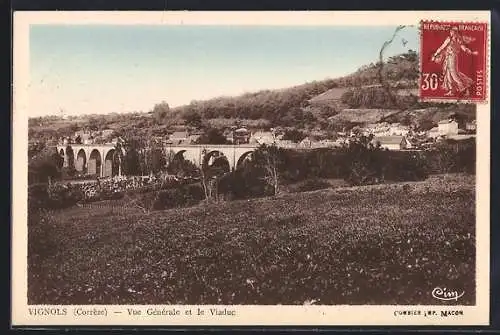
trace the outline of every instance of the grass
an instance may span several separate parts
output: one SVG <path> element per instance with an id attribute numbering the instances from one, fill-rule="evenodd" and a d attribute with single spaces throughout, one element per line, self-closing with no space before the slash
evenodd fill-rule
<path id="1" fill-rule="evenodd" d="M 41 216 L 31 216 L 29 221 L 28 296 L 29 304 L 303 304 L 309 301 L 324 304 L 444 304 L 430 296 L 433 287 L 442 286 L 466 292 L 458 304 L 475 304 L 475 225 L 474 176 L 455 175 L 432 178 L 422 182 L 330 189 L 284 195 L 273 198 L 238 201 L 142 214 L 134 209 L 73 208 Z"/>

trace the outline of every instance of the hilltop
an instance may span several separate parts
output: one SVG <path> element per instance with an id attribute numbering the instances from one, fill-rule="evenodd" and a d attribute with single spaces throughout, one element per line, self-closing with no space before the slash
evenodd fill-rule
<path id="1" fill-rule="evenodd" d="M 232 97 L 219 97 L 202 101 L 192 101 L 190 104 L 170 109 L 167 102 L 159 103 L 146 113 L 113 114 L 101 116 L 85 116 L 70 120 L 63 120 L 53 117 L 30 119 L 30 139 L 69 135 L 82 128 L 113 129 L 141 136 L 164 136 L 174 131 L 187 128 L 211 127 L 222 128 L 236 125 L 265 130 L 276 126 L 298 128 L 307 131 L 321 131 L 328 132 L 342 129 L 347 124 L 362 124 L 389 121 L 416 125 L 433 124 L 447 117 L 452 113 L 459 113 L 467 121 L 475 118 L 474 106 L 451 104 L 418 103 L 418 54 L 411 50 L 406 53 L 392 57 L 383 63 L 363 65 L 356 72 L 340 78 L 331 78 L 277 90 L 263 90 Z M 382 67 L 383 83 L 390 87 L 389 91 L 383 87 L 379 77 L 380 64 Z"/>

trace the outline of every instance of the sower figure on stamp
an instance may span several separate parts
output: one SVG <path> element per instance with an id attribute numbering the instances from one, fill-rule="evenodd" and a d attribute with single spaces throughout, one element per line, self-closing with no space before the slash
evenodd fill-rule
<path id="1" fill-rule="evenodd" d="M 458 57 L 461 50 L 471 55 L 477 55 L 479 52 L 470 50 L 466 45 L 474 40 L 474 37 L 465 36 L 461 36 L 458 32 L 457 26 L 450 29 L 450 34 L 432 56 L 431 60 L 437 63 L 442 63 L 444 78 L 442 88 L 448 91 L 444 94 L 448 96 L 452 95 L 454 89 L 459 92 L 464 94 L 465 96 L 469 96 L 469 88 L 474 82 L 473 80 L 459 70 Z"/>

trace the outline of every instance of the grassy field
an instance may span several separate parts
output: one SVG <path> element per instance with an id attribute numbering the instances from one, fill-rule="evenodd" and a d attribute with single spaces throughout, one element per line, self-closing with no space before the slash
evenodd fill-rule
<path id="1" fill-rule="evenodd" d="M 29 219 L 28 295 L 30 304 L 303 304 L 313 301 L 317 304 L 436 304 L 443 303 L 431 297 L 431 290 L 438 285 L 466 291 L 459 304 L 475 304 L 475 225 L 474 176 L 448 175 L 429 179 L 423 182 L 329 189 L 311 192 L 290 194 L 272 198 L 238 201 L 144 214 L 134 209 L 73 208 Z"/>

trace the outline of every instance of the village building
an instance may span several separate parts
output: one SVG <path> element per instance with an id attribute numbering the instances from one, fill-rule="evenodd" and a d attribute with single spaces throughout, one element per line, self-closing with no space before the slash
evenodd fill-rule
<path id="1" fill-rule="evenodd" d="M 307 137 L 303 139 L 299 144 L 300 147 L 307 148 L 311 148 L 313 143 L 313 141 L 308 137 Z"/>
<path id="2" fill-rule="evenodd" d="M 233 132 L 233 143 L 236 144 L 245 144 L 249 143 L 250 137 L 251 135 L 247 128 L 242 127 L 237 129 Z"/>
<path id="3" fill-rule="evenodd" d="M 188 144 L 193 144 L 197 143 L 198 140 L 202 135 L 198 133 L 194 133 L 189 135 L 185 142 Z"/>
<path id="4" fill-rule="evenodd" d="M 335 147 L 339 147 L 341 146 L 341 142 L 340 141 L 336 141 L 329 139 L 325 139 L 318 142 L 319 146 L 324 147 L 331 147 L 331 148 Z"/>
<path id="5" fill-rule="evenodd" d="M 176 131 L 178 132 L 174 132 L 169 136 L 168 143 L 176 145 L 182 144 L 186 144 L 184 143 L 187 142 L 189 135 L 187 131 Z"/>
<path id="6" fill-rule="evenodd" d="M 376 145 L 380 144 L 380 147 L 384 149 L 393 150 L 402 150 L 409 149 L 413 148 L 413 147 L 409 140 L 404 136 L 379 136 L 373 138 L 372 142 L 375 146 Z"/>
<path id="7" fill-rule="evenodd" d="M 465 124 L 465 130 L 471 132 L 475 132 L 476 130 L 476 120 L 472 120 L 474 121 L 468 122 Z"/>
<path id="8" fill-rule="evenodd" d="M 438 122 L 438 129 L 439 133 L 441 136 L 448 135 L 457 135 L 459 132 L 459 127 L 458 122 L 452 119 L 447 119 L 449 120 L 443 120 Z"/>
<path id="9" fill-rule="evenodd" d="M 277 139 L 276 141 L 276 145 L 283 148 L 296 148 L 297 146 L 297 144 L 290 140 Z"/>
<path id="10" fill-rule="evenodd" d="M 105 138 L 109 137 L 113 135 L 114 130 L 110 129 L 105 129 L 101 131 L 101 135 L 104 139 Z"/>
<path id="11" fill-rule="evenodd" d="M 258 131 L 252 134 L 250 138 L 249 143 L 254 144 L 258 144 L 263 145 L 261 144 L 271 145 L 276 142 L 275 141 L 275 137 L 273 133 L 272 132 Z"/>
<path id="12" fill-rule="evenodd" d="M 227 142 L 232 143 L 234 143 L 233 129 L 227 128 L 223 131 L 223 136 L 225 137 Z"/>

